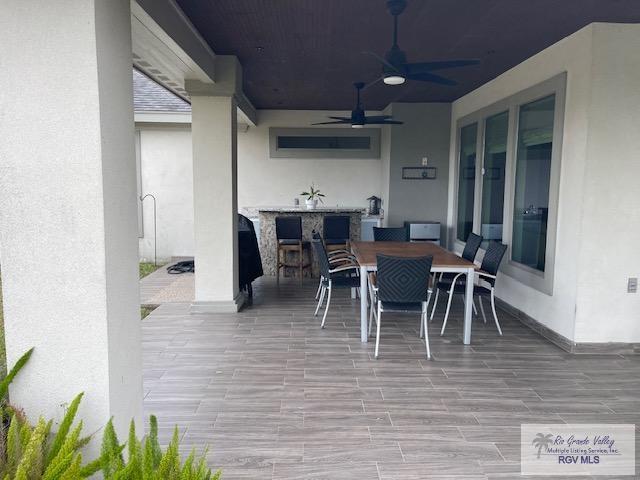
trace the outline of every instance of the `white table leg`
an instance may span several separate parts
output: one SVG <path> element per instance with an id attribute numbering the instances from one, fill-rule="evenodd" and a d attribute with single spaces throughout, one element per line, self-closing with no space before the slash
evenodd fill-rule
<path id="1" fill-rule="evenodd" d="M 467 345 L 471 343 L 471 333 L 472 317 L 473 299 L 475 270 L 472 268 L 467 269 L 465 299 L 463 337 L 463 343 Z"/>
<path id="2" fill-rule="evenodd" d="M 368 340 L 367 309 L 367 300 L 368 296 L 367 291 L 368 273 L 366 267 L 360 266 L 360 288 L 361 324 L 361 342 L 366 343 Z"/>

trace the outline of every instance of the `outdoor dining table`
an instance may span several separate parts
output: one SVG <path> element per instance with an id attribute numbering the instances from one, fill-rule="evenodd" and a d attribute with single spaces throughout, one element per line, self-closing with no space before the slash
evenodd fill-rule
<path id="1" fill-rule="evenodd" d="M 466 276 L 464 324 L 463 329 L 463 344 L 471 344 L 471 333 L 472 317 L 474 273 L 479 267 L 472 262 L 466 260 L 434 243 L 426 242 L 392 242 L 356 241 L 351 243 L 351 249 L 360 267 L 360 299 L 361 307 L 360 311 L 361 341 L 365 344 L 368 340 L 368 317 L 367 312 L 368 284 L 369 272 L 377 271 L 377 254 L 393 256 L 408 257 L 433 256 L 432 267 L 431 271 L 435 273 L 462 273 Z"/>

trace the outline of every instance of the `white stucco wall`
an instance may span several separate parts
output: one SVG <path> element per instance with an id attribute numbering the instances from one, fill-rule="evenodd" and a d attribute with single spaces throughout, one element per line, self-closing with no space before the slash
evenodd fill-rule
<path id="1" fill-rule="evenodd" d="M 638 61 L 634 53 L 640 34 L 640 27 L 635 25 L 592 24 L 555 44 L 453 103 L 452 110 L 448 223 L 451 229 L 454 223 L 453 198 L 455 191 L 456 122 L 464 116 L 567 71 L 567 83 L 560 180 L 554 287 L 553 295 L 547 295 L 502 274 L 498 281 L 498 296 L 551 329 L 572 340 L 583 342 L 640 342 L 640 329 L 629 326 L 639 317 L 638 295 L 626 294 L 626 277 L 640 273 L 638 259 L 630 260 L 640 232 L 637 209 L 631 214 L 637 194 L 638 146 Z M 612 219 L 619 216 L 625 217 L 612 224 Z M 610 315 L 613 308 L 615 320 Z M 598 267 L 594 270 L 594 259 Z"/>
<path id="2" fill-rule="evenodd" d="M 140 135 L 141 187 L 142 195 L 153 194 L 157 201 L 157 246 L 159 259 L 167 260 L 174 256 L 192 256 L 194 252 L 193 172 L 191 133 L 190 125 L 145 124 L 137 124 Z M 153 201 L 148 197 L 143 203 L 143 217 L 144 235 L 139 241 L 140 258 L 153 262 L 154 248 Z"/>
<path id="3" fill-rule="evenodd" d="M 136 242 L 135 175 L 131 63 L 130 11 L 128 1 L 69 1 L 61 2 L 2 2 L 0 18 L 0 232 L 7 364 L 11 366 L 28 348 L 35 347 L 33 356 L 10 387 L 11 402 L 21 407 L 33 423 L 40 415 L 60 421 L 65 407 L 80 391 L 85 393 L 78 415 L 84 422 L 83 432 L 97 432 L 112 416 L 119 435 L 125 435 L 132 417 L 141 427 L 143 398 L 141 340 Z M 87 447 L 91 459 L 99 452 L 99 442 L 94 441 Z"/>
<path id="4" fill-rule="evenodd" d="M 350 115 L 350 112 L 323 111 L 283 111 L 259 111 L 259 125 L 245 131 L 241 128 L 238 133 L 238 204 L 240 208 L 279 205 L 293 205 L 293 199 L 298 196 L 303 204 L 300 192 L 307 189 L 312 182 L 326 194 L 325 205 L 368 206 L 367 198 L 372 195 L 383 196 L 388 195 L 388 174 L 385 181 L 387 194 L 383 194 L 382 159 L 302 159 L 269 157 L 269 127 L 305 127 L 317 122 L 325 121 L 329 115 Z M 170 124 L 142 122 L 135 127 L 140 131 L 141 170 L 142 194 L 152 193 L 157 199 L 158 258 L 164 260 L 177 256 L 192 256 L 194 251 L 192 149 L 190 124 Z M 153 260 L 153 206 L 150 198 L 143 203 L 144 237 L 139 240 L 140 258 L 147 260 Z M 388 156 L 389 149 L 383 134 L 381 149 Z M 157 116 L 154 121 L 161 121 L 163 117 Z"/>
<path id="5" fill-rule="evenodd" d="M 629 277 L 640 277 L 640 205 L 640 84 L 640 25 L 594 24 L 593 29 L 593 59 L 583 203 L 576 317 L 575 340 L 580 342 L 625 341 L 640 342 L 640 294 L 627 294 L 627 281 Z"/>
<path id="6" fill-rule="evenodd" d="M 258 112 L 258 126 L 249 128 L 247 132 L 238 132 L 238 202 L 240 207 L 279 205 L 292 205 L 295 197 L 301 198 L 299 193 L 307 189 L 312 182 L 326 194 L 325 205 L 366 206 L 368 197 L 372 195 L 381 196 L 382 163 L 380 159 L 315 159 L 269 158 L 269 127 L 309 127 L 312 123 L 328 121 L 327 116 L 332 115 L 350 116 L 350 112 L 263 110 Z"/>
<path id="7" fill-rule="evenodd" d="M 390 135 L 386 140 L 389 144 L 389 164 L 386 170 L 388 174 L 386 180 L 388 192 L 385 197 L 388 198 L 385 214 L 388 226 L 402 226 L 405 221 L 434 221 L 446 224 L 447 208 L 449 145 L 451 107 L 449 103 L 393 103 L 390 110 L 395 119 L 405 124 L 385 128 L 390 131 Z M 422 167 L 422 157 L 427 157 L 429 166 L 437 169 L 436 178 L 428 181 L 403 179 L 403 167 Z"/>

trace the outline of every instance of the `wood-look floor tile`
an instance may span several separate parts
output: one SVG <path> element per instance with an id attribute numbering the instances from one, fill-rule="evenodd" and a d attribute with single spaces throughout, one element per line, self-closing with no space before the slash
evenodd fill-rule
<path id="1" fill-rule="evenodd" d="M 464 440 L 459 427 L 434 425 L 430 424 L 428 425 L 385 426 L 368 427 L 368 429 L 372 440 L 377 441 L 393 441 L 397 442 L 404 441 L 410 441 L 430 443 L 436 441 L 449 441 L 458 439 Z"/>
<path id="2" fill-rule="evenodd" d="M 280 441 L 309 442 L 318 443 L 342 442 L 365 441 L 371 440 L 370 429 L 375 427 L 359 426 L 336 426 L 322 425 L 320 426 L 308 426 L 298 427 L 284 426 L 278 427 L 278 435 Z"/>
<path id="3" fill-rule="evenodd" d="M 367 426 L 391 425 L 391 421 L 388 413 L 384 412 L 378 413 L 360 413 L 356 414 L 342 413 L 304 413 L 304 427 L 333 426 L 356 426 L 354 427 Z"/>
<path id="4" fill-rule="evenodd" d="M 337 292 L 325 330 L 319 328 L 319 318 L 312 316 L 316 283 L 284 280 L 279 290 L 271 279 L 262 279 L 255 283 L 253 304 L 237 314 L 189 315 L 189 304 L 163 304 L 142 322 L 145 414 L 158 414 L 161 442 L 169 442 L 175 425 L 180 425 L 181 453 L 187 455 L 191 448 L 210 445 L 209 464 L 223 469 L 223 479 L 290 479 L 479 480 L 519 478 L 519 439 L 521 423 L 640 423 L 640 354 L 568 354 L 527 328 L 503 310 L 498 311 L 505 334 L 500 338 L 493 327 L 475 319 L 471 346 L 462 345 L 462 305 L 455 301 L 444 338 L 437 335 L 446 305 L 439 305 L 435 321 L 429 324 L 433 360 L 426 360 L 415 317 L 407 315 L 387 315 L 383 329 L 380 359 L 373 358 L 373 343 L 359 343 L 359 301 L 350 299 L 348 292 Z"/>
<path id="5" fill-rule="evenodd" d="M 473 443 L 463 440 L 451 440 L 447 441 L 429 442 L 430 443 L 411 441 L 400 441 L 399 444 L 404 458 L 406 462 L 433 461 L 438 461 L 446 458 L 452 462 L 465 462 L 496 461 L 502 459 L 500 453 L 494 444 L 490 443 Z M 519 441 L 516 446 L 520 448 Z"/>
<path id="6" fill-rule="evenodd" d="M 486 479 L 481 465 L 475 461 L 449 461 L 442 458 L 431 461 L 406 461 L 401 463 L 385 462 L 378 463 L 378 468 L 381 480 L 423 480 L 427 479 L 448 480 L 454 479 L 477 480 Z"/>
<path id="7" fill-rule="evenodd" d="M 499 412 L 503 413 L 510 412 L 529 412 L 527 405 L 521 400 L 506 399 L 502 398 L 480 399 L 443 399 L 442 401 L 449 412 Z"/>
<path id="8" fill-rule="evenodd" d="M 404 399 L 400 400 L 386 400 L 382 401 L 376 400 L 363 400 L 364 408 L 367 413 L 381 412 L 398 413 L 407 413 L 417 411 L 448 411 L 442 400 L 431 398 L 423 398 L 421 399 L 414 399 L 408 400 Z"/>
<path id="9" fill-rule="evenodd" d="M 452 426 L 467 425 L 477 425 L 478 421 L 474 415 L 470 413 L 457 413 L 441 412 L 437 411 L 433 412 L 426 412 L 419 411 L 408 413 L 400 413 L 392 412 L 391 417 L 393 426 L 422 425 L 448 425 Z"/>
<path id="10" fill-rule="evenodd" d="M 375 462 L 361 463 L 344 462 L 340 463 L 319 463 L 304 463 L 299 465 L 281 464 L 276 462 L 273 472 L 273 480 L 369 480 L 378 480 L 378 471 Z"/>

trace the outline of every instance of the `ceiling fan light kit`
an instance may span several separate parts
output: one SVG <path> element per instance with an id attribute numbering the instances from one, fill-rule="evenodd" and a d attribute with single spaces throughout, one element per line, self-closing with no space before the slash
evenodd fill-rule
<path id="1" fill-rule="evenodd" d="M 387 76 L 385 76 L 383 82 L 388 85 L 399 85 L 404 84 L 406 80 L 405 77 L 398 75 L 390 74 Z"/>
<path id="2" fill-rule="evenodd" d="M 382 65 L 382 79 L 386 85 L 401 85 L 407 80 L 425 81 L 445 85 L 456 85 L 457 82 L 435 74 L 431 71 L 467 66 L 478 64 L 479 60 L 457 60 L 409 63 L 405 52 L 398 45 L 398 17 L 405 11 L 407 4 L 407 0 L 387 0 L 386 4 L 388 11 L 393 16 L 393 28 L 392 45 L 390 49 L 383 57 L 371 52 L 364 52 L 378 60 Z"/>

